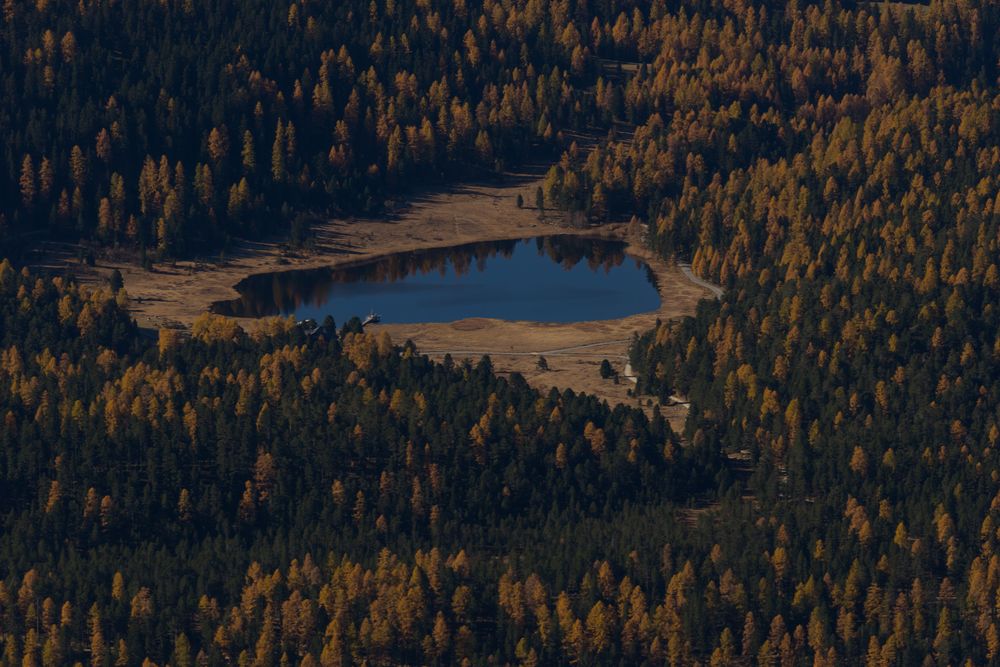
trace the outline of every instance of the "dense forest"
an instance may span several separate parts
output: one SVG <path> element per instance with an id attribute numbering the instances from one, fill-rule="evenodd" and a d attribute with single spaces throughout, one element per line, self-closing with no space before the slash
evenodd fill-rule
<path id="1" fill-rule="evenodd" d="M 617 41 L 600 37 L 634 3 L 507 2 L 374 2 L 300 3 L 252 1 L 132 3 L 4 0 L 0 33 L 0 122 L 5 138 L 0 169 L 0 241 L 43 230 L 50 236 L 128 248 L 158 256 L 178 256 L 218 246 L 229 238 L 279 230 L 300 236 L 309 217 L 338 211 L 377 212 L 387 194 L 422 181 L 436 182 L 473 169 L 497 171 L 555 143 L 562 128 L 585 125 L 592 98 L 586 91 L 597 71 L 596 53 L 615 52 Z"/>
<path id="2" fill-rule="evenodd" d="M 685 431 L 674 435 L 662 417 L 566 391 L 537 392 L 516 375 L 498 378 L 489 361 L 432 363 L 410 345 L 364 331 L 355 320 L 308 336 L 290 321 L 269 319 L 254 334 L 219 316 L 205 315 L 189 331 L 144 335 L 129 317 L 127 286 L 98 287 L 0 262 L 0 662 L 5 665 L 381 664 L 960 665 L 1000 664 L 1000 42 L 1000 5 L 991 0 L 944 3 L 544 0 L 301 3 L 4 1 L 0 37 L 0 124 L 5 140 L 0 180 L 0 234 L 9 248 L 22 249 L 35 232 L 169 257 L 220 245 L 229 237 L 294 229 L 296 221 L 337 210 L 375 211 L 384 198 L 420 180 L 446 182 L 473 167 L 499 172 L 535 151 L 554 151 L 542 204 L 585 213 L 593 222 L 637 216 L 651 248 L 725 287 L 724 296 L 636 338 L 631 353 L 641 392 L 691 400 Z M 592 151 L 573 144 L 570 129 L 601 137 Z"/>
<path id="3" fill-rule="evenodd" d="M 696 317 L 659 326 L 639 339 L 632 352 L 645 389 L 663 396 L 679 394 L 692 400 L 685 438 L 753 468 L 747 497 L 722 504 L 760 507 L 748 543 L 756 545 L 757 590 L 771 607 L 753 627 L 780 622 L 792 635 L 789 658 L 779 632 L 755 656 L 762 664 L 800 664 L 803 652 L 826 664 L 996 664 L 1000 647 L 997 623 L 997 542 L 1000 351 L 997 305 L 1000 286 L 1000 51 L 995 37 L 1000 27 L 1000 8 L 994 3 L 932 3 L 928 6 L 866 5 L 857 8 L 790 3 L 780 13 L 761 6 L 735 6 L 709 17 L 673 17 L 653 69 L 632 81 L 624 106 L 651 111 L 637 120 L 634 142 L 610 142 L 565 172 L 606 193 L 607 206 L 634 206 L 648 214 L 651 244 L 664 253 L 690 253 L 695 272 L 720 282 L 727 291 L 719 303 L 703 303 Z M 565 175 L 552 172 L 554 191 Z"/>
<path id="4" fill-rule="evenodd" d="M 673 504 L 711 483 L 712 458 L 680 445 L 663 418 L 567 392 L 540 395 L 519 378 L 498 379 L 487 358 L 475 365 L 436 364 L 381 335 L 365 333 L 356 322 L 310 339 L 290 320 L 275 320 L 252 337 L 222 317 L 207 315 L 194 325 L 189 339 L 164 329 L 155 343 L 139 337 L 122 304 L 127 296 L 15 271 L 6 261 L 0 267 L 2 451 L 1 553 L 7 580 L 0 587 L 5 661 L 53 664 L 85 657 L 94 665 L 150 657 L 188 665 L 196 654 L 213 663 L 245 658 L 262 665 L 285 660 L 412 662 L 481 659 L 499 648 L 516 649 L 519 625 L 496 614 L 504 606 L 533 603 L 530 614 L 556 612 L 543 588 L 573 588 L 589 576 L 595 602 L 616 575 L 605 560 L 613 555 L 591 538 L 605 534 L 617 562 L 629 562 L 638 582 L 661 570 L 661 548 L 671 540 Z M 517 594 L 500 591 L 498 581 L 518 587 Z M 535 650 L 543 655 L 557 649 L 541 644 Z M 533 573 L 528 589 L 520 572 Z"/>

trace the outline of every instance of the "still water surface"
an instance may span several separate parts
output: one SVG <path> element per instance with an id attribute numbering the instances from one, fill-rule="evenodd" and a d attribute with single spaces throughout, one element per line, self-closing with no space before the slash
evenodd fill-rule
<path id="1" fill-rule="evenodd" d="M 220 314 L 241 317 L 288 315 L 320 321 L 331 314 L 338 326 L 354 316 L 364 317 L 370 311 L 377 312 L 385 323 L 448 322 L 470 317 L 480 317 L 560 323 L 618 318 L 657 309 L 660 302 L 652 271 L 644 263 L 625 254 L 623 242 L 564 236 L 550 236 L 530 239 L 480 243 L 396 254 L 351 266 L 280 272 L 250 276 L 236 286 L 241 298 L 214 304 L 212 310 Z"/>

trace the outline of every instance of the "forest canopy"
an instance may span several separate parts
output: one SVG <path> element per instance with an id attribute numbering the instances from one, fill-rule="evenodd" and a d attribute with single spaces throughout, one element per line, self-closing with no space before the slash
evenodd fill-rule
<path id="1" fill-rule="evenodd" d="M 416 182 L 448 182 L 472 168 L 498 172 L 538 151 L 554 156 L 539 200 L 598 222 L 636 219 L 650 248 L 725 289 L 690 316 L 637 335 L 630 354 L 643 393 L 691 402 L 683 433 L 673 433 L 661 416 L 567 391 L 537 392 L 519 376 L 497 377 L 490 361 L 433 363 L 412 346 L 348 323 L 309 338 L 289 320 L 269 320 L 255 334 L 208 314 L 185 333 L 164 329 L 151 340 L 128 316 L 128 293 L 1 262 L 0 285 L 0 658 L 4 664 L 371 664 L 972 665 L 1000 661 L 1000 312 L 1000 6 L 991 0 L 944 3 L 528 0 L 304 3 L 2 1 L 0 124 L 5 139 L 0 184 L 0 233 L 7 248 L 23 250 L 35 234 L 168 257 L 220 246 L 227 238 L 290 229 L 297 216 L 377 210 L 382 200 Z M 570 132 L 587 132 L 593 147 L 574 143 Z"/>
<path id="2" fill-rule="evenodd" d="M 129 248 L 159 256 L 184 255 L 216 247 L 231 237 L 290 230 L 295 220 L 339 211 L 375 212 L 387 194 L 422 181 L 438 182 L 471 169 L 498 171 L 553 143 L 562 128 L 582 125 L 592 105 L 584 88 L 595 78 L 597 53 L 617 51 L 616 42 L 599 38 L 623 11 L 630 16 L 636 3 L 492 2 L 277 3 L 254 1 L 132 3 L 4 0 L 0 38 L 0 124 L 5 137 L 0 175 L 0 240 L 44 229 L 49 236 Z"/>

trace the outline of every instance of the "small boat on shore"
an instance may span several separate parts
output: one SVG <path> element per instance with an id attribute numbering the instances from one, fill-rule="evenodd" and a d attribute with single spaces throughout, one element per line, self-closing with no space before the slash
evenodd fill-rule
<path id="1" fill-rule="evenodd" d="M 372 310 L 362 321 L 362 326 L 370 324 L 377 323 L 381 321 L 381 316 Z"/>

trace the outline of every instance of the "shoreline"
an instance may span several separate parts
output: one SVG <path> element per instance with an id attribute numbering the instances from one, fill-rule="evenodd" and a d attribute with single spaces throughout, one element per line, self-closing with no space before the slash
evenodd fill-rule
<path id="1" fill-rule="evenodd" d="M 359 257 L 340 261 L 333 259 L 316 264 L 308 262 L 301 266 L 280 265 L 274 268 L 243 275 L 232 287 L 236 300 L 240 298 L 239 289 L 241 284 L 256 277 L 304 271 L 310 271 L 327 269 L 348 270 L 379 262 L 400 254 L 429 252 L 451 250 L 482 244 L 492 244 L 511 241 L 522 241 L 559 236 L 608 241 L 617 241 L 625 244 L 624 253 L 628 256 L 648 264 L 648 258 L 639 254 L 640 247 L 632 244 L 620 231 L 625 226 L 621 223 L 613 223 L 599 227 L 580 228 L 566 227 L 557 227 L 551 230 L 540 229 L 508 237 L 492 237 L 454 244 L 431 245 L 416 247 L 411 249 L 376 252 Z M 226 316 L 242 323 L 250 323 L 264 318 L 256 317 Z M 211 302 L 208 306 L 227 301 L 222 299 Z"/>
<path id="2" fill-rule="evenodd" d="M 206 258 L 156 264 L 150 272 L 128 261 L 98 260 L 96 267 L 74 267 L 82 279 L 92 281 L 107 277 L 115 268 L 121 272 L 130 298 L 132 313 L 141 326 L 156 328 L 188 328 L 196 317 L 209 309 L 214 302 L 239 298 L 236 284 L 251 275 L 328 267 L 336 268 L 368 262 L 392 254 L 483 242 L 508 240 L 556 234 L 614 236 L 619 223 L 599 229 L 568 226 L 561 212 L 546 212 L 544 220 L 539 220 L 533 208 L 516 208 L 516 195 L 531 192 L 542 180 L 534 180 L 515 185 L 466 185 L 419 197 L 394 215 L 377 218 L 338 218 L 313 226 L 313 247 L 301 250 L 287 250 L 280 241 L 240 241 L 233 250 Z M 253 326 L 251 318 L 236 318 L 243 326 Z"/>
<path id="3" fill-rule="evenodd" d="M 553 387 L 594 394 L 612 404 L 625 403 L 651 411 L 651 398 L 628 396 L 634 385 L 624 374 L 631 335 L 651 329 L 656 322 L 694 313 L 697 302 L 713 293 L 687 277 L 678 263 L 661 259 L 629 236 L 626 222 L 609 223 L 598 227 L 569 226 L 564 212 L 546 212 L 540 220 L 536 209 L 515 206 L 518 194 L 528 202 L 542 181 L 541 175 L 498 184 L 468 184 L 418 196 L 393 215 L 375 219 L 333 219 L 313 227 L 313 247 L 304 251 L 290 251 L 279 241 L 240 241 L 232 251 L 209 258 L 158 264 L 151 272 L 126 261 L 98 260 L 97 267 L 72 266 L 83 282 L 106 279 L 115 268 L 122 272 L 133 318 L 143 327 L 185 329 L 214 303 L 240 297 L 235 285 L 253 274 L 355 265 L 398 253 L 560 234 L 625 241 L 627 254 L 646 263 L 654 273 L 661 303 L 657 309 L 623 318 L 565 324 L 469 318 L 448 323 L 372 324 L 373 330 L 387 331 L 398 345 L 411 339 L 421 352 L 437 360 L 450 353 L 456 359 L 492 354 L 497 373 L 520 372 L 529 383 L 543 390 Z M 660 406 L 676 430 L 682 425 L 686 412 L 674 406 Z M 600 378 L 599 365 L 606 357 L 619 375 L 617 380 Z M 538 358 L 548 351 L 553 355 L 546 371 L 539 368 Z M 244 328 L 252 329 L 258 319 L 234 318 Z"/>

